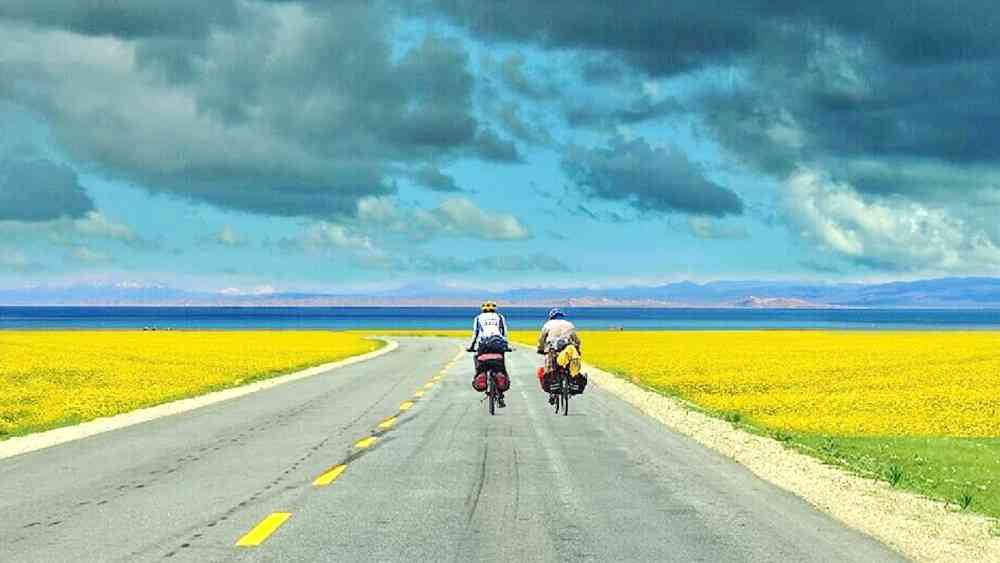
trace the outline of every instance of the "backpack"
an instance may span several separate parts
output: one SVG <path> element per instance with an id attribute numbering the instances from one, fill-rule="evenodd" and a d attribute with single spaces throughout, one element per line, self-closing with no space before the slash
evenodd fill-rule
<path id="1" fill-rule="evenodd" d="M 507 342 L 502 336 L 494 335 L 483 340 L 479 346 L 478 351 L 480 353 L 505 353 L 507 346 Z"/>

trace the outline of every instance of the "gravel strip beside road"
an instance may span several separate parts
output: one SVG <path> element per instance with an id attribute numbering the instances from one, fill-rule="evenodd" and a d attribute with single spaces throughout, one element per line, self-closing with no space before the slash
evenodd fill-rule
<path id="1" fill-rule="evenodd" d="M 777 441 L 743 431 L 722 420 L 694 411 L 678 400 L 646 390 L 617 376 L 588 365 L 586 369 L 593 382 L 671 428 L 739 462 L 761 478 L 792 492 L 841 521 L 878 539 L 916 561 L 1000 561 L 1000 538 L 990 533 L 995 524 L 985 517 L 951 511 L 942 503 L 893 489 L 886 483 L 853 475 L 785 447 Z"/>

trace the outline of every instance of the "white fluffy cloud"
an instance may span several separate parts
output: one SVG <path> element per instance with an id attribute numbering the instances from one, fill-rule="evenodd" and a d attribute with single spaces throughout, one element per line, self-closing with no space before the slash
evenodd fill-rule
<path id="1" fill-rule="evenodd" d="M 352 233 L 345 225 L 322 222 L 311 226 L 301 239 L 303 247 L 318 249 L 327 249 L 331 248 L 369 252 L 377 250 L 369 237 Z"/>
<path id="2" fill-rule="evenodd" d="M 909 270 L 925 270 L 955 272 L 987 268 L 995 271 L 1000 269 L 1000 249 L 987 231 L 945 207 L 934 207 L 901 198 L 864 198 L 848 184 L 834 182 L 815 170 L 801 169 L 786 180 L 785 203 L 789 222 L 803 238 L 828 251 L 856 262 L 875 266 Z"/>
<path id="3" fill-rule="evenodd" d="M 273 286 L 269 284 L 266 284 L 249 288 L 229 287 L 219 290 L 220 294 L 228 296 L 260 296 L 271 295 L 277 292 L 277 289 Z"/>
<path id="4" fill-rule="evenodd" d="M 84 246 L 80 246 L 71 250 L 68 255 L 72 259 L 80 262 L 91 263 L 99 263 L 111 261 L 111 257 L 107 254 Z"/>
<path id="5" fill-rule="evenodd" d="M 386 230 L 422 240 L 444 236 L 466 237 L 490 240 L 521 240 L 530 238 L 530 232 L 515 216 L 505 213 L 483 210 L 467 198 L 458 197 L 446 199 L 439 207 L 428 209 L 410 209 L 401 207 L 391 198 L 371 197 L 360 200 L 358 208 L 358 223 L 362 229 Z"/>
<path id="6" fill-rule="evenodd" d="M 149 245 L 147 241 L 142 240 L 129 225 L 117 222 L 97 211 L 91 211 L 77 219 L 63 218 L 47 221 L 26 222 L 22 221 L 0 221 L 0 232 L 6 239 L 14 241 L 46 240 L 52 243 L 62 245 L 75 245 L 86 239 L 99 239 L 134 245 Z"/>
<path id="7" fill-rule="evenodd" d="M 722 223 L 709 217 L 701 216 L 692 216 L 687 219 L 688 228 L 691 234 L 698 238 L 708 240 L 735 239 L 745 239 L 749 237 L 749 233 L 743 225 Z"/>
<path id="8" fill-rule="evenodd" d="M 208 237 L 208 240 L 220 245 L 232 248 L 237 248 L 246 246 L 249 241 L 230 226 L 226 225 L 221 229 Z"/>
<path id="9" fill-rule="evenodd" d="M 133 243 L 138 241 L 138 237 L 129 225 L 114 222 L 99 212 L 93 211 L 87 214 L 84 218 L 73 221 L 73 227 L 76 232 L 85 237 L 92 238 L 98 238 Z"/>
<path id="10" fill-rule="evenodd" d="M 447 199 L 438 206 L 430 208 L 419 208 L 403 205 L 395 198 L 381 197 L 367 197 L 359 202 L 355 219 L 342 222 L 316 222 L 298 236 L 281 242 L 283 249 L 343 256 L 362 267 L 372 269 L 464 272 L 479 268 L 479 263 L 451 256 L 435 256 L 421 249 L 420 244 L 439 237 L 464 237 L 495 241 L 513 241 L 531 238 L 528 229 L 513 215 L 481 209 L 468 199 L 459 197 Z M 503 256 L 491 259 L 494 267 L 509 271 L 564 271 L 568 269 L 563 263 L 543 255 Z"/>

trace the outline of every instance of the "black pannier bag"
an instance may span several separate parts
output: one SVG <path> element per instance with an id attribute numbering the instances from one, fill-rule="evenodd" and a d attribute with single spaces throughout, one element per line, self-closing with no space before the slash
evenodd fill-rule
<path id="1" fill-rule="evenodd" d="M 550 372 L 545 374 L 543 382 L 544 384 L 544 388 L 547 392 L 552 393 L 558 392 L 557 381 L 554 372 Z"/>

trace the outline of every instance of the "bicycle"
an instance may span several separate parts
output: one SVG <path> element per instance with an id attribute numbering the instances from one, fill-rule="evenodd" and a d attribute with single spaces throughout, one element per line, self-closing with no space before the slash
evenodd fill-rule
<path id="1" fill-rule="evenodd" d="M 499 403 L 502 392 L 498 390 L 499 386 L 497 379 L 498 373 L 502 373 L 495 366 L 495 361 L 504 361 L 504 354 L 498 353 L 485 353 L 478 356 L 479 364 L 486 367 L 485 372 L 487 380 L 487 385 L 484 391 L 485 395 L 482 401 L 488 401 L 488 410 L 491 416 L 495 414 L 496 408 Z M 479 353 L 468 348 L 468 352 Z"/>
<path id="2" fill-rule="evenodd" d="M 553 381 L 546 390 L 549 392 L 549 401 L 555 408 L 555 412 L 558 416 L 561 410 L 564 416 L 568 416 L 568 412 L 569 398 L 573 393 L 570 380 L 571 377 L 568 369 L 557 364 L 553 355 L 547 363 L 553 366 L 553 371 L 552 373 Z M 547 354 L 539 349 L 538 353 L 543 356 Z"/>
<path id="3" fill-rule="evenodd" d="M 496 389 L 497 388 L 496 375 L 495 371 L 490 368 L 487 372 L 487 384 L 486 397 L 483 399 L 488 399 L 488 409 L 491 416 L 496 414 L 495 413 L 498 396 Z"/>
<path id="4" fill-rule="evenodd" d="M 561 409 L 564 416 L 568 416 L 569 400 L 571 395 L 570 382 L 570 377 L 568 371 L 561 367 L 557 367 L 554 372 L 555 383 L 554 387 L 555 391 L 550 393 L 550 398 L 554 398 L 555 413 L 558 415 Z"/>

